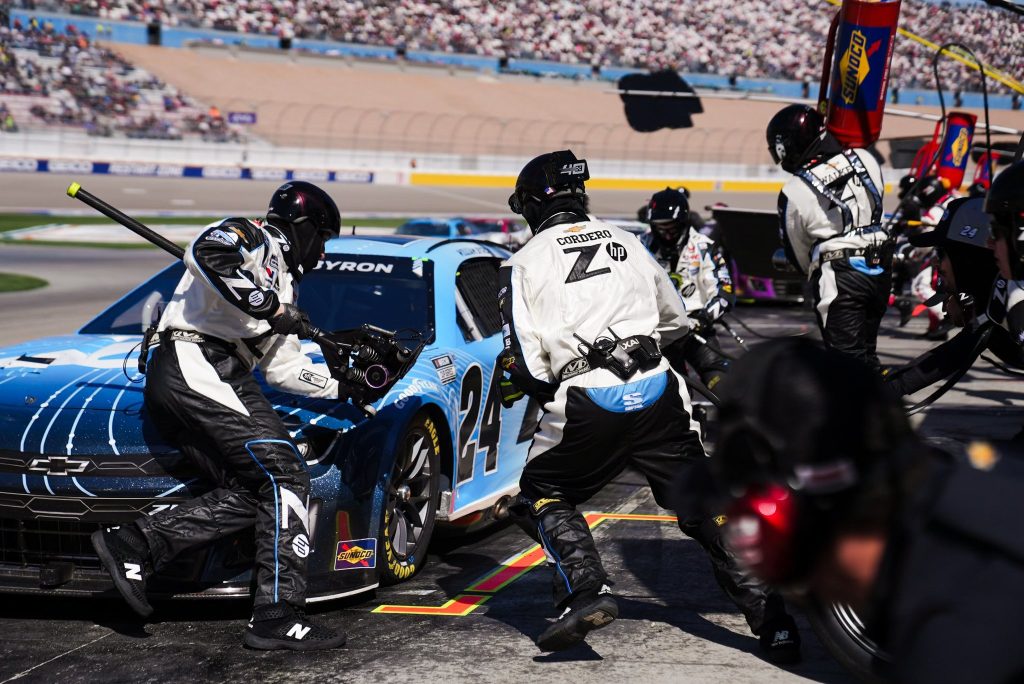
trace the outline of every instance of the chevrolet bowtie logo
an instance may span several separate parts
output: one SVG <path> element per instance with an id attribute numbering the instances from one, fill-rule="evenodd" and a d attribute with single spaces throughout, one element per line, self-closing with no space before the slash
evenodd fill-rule
<path id="1" fill-rule="evenodd" d="M 73 460 L 66 457 L 56 456 L 51 456 L 46 458 L 33 459 L 30 463 L 28 467 L 30 471 L 43 473 L 47 475 L 63 475 L 84 473 L 89 461 Z"/>

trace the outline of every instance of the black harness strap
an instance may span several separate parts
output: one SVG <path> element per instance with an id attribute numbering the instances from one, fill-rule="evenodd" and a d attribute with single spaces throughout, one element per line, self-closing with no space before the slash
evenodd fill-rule
<path id="1" fill-rule="evenodd" d="M 856 230 L 851 209 L 833 190 L 807 169 L 803 169 L 796 175 L 802 180 L 816 193 L 823 197 L 840 210 L 843 218 L 844 235 Z M 871 227 L 879 226 L 882 213 L 882 196 L 857 154 L 850 150 L 844 150 L 843 155 L 871 197 L 873 206 L 871 221 Z"/>

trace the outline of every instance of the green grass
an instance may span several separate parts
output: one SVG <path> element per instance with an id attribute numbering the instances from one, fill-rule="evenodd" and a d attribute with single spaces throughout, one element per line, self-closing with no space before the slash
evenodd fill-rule
<path id="1" fill-rule="evenodd" d="M 0 273 L 0 292 L 11 292 L 35 289 L 47 286 L 48 282 L 42 279 L 24 275 L 16 274 Z"/>
<path id="2" fill-rule="evenodd" d="M 88 216 L 53 215 L 31 214 L 0 214 L 0 232 L 3 232 L 42 225 L 61 223 L 87 225 L 116 225 L 111 220 L 102 215 Z M 135 217 L 143 223 L 148 223 L 170 225 L 191 225 L 202 226 L 224 217 Z"/>

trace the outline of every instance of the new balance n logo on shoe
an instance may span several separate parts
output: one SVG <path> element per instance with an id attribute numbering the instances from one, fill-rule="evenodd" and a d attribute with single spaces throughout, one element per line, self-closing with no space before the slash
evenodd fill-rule
<path id="1" fill-rule="evenodd" d="M 300 623 L 295 623 L 289 630 L 286 636 L 300 640 L 311 630 L 311 626 L 304 626 Z"/>
<path id="2" fill-rule="evenodd" d="M 125 577 L 129 579 L 141 581 L 143 578 L 141 574 L 141 565 L 133 563 L 124 563 L 125 573 Z"/>

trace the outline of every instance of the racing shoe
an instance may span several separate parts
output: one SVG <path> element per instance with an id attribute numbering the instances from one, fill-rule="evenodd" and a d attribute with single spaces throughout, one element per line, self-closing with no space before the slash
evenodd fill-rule
<path id="1" fill-rule="evenodd" d="M 243 643 L 250 648 L 262 650 L 278 650 L 282 649 L 307 651 L 337 648 L 345 644 L 346 634 L 318 624 L 308 619 L 303 612 L 287 604 L 279 602 L 256 607 L 243 635 Z"/>
<path id="2" fill-rule="evenodd" d="M 915 306 L 914 306 L 913 302 L 903 299 L 897 301 L 896 305 L 900 316 L 899 327 L 905 327 L 913 316 Z"/>
<path id="3" fill-rule="evenodd" d="M 582 642 L 590 631 L 607 626 L 618 617 L 618 606 L 607 585 L 602 585 L 599 591 L 584 592 L 573 598 L 557 621 L 546 629 L 536 641 L 538 647 L 544 652 L 564 650 Z"/>
<path id="4" fill-rule="evenodd" d="M 787 614 L 779 617 L 763 625 L 758 633 L 759 643 L 762 654 L 769 662 L 779 665 L 795 664 L 801 660 L 801 641 L 797 625 L 792 617 Z"/>
<path id="5" fill-rule="evenodd" d="M 154 612 L 146 596 L 147 577 L 150 573 L 148 545 L 142 535 L 133 524 L 100 529 L 91 535 L 92 544 L 104 567 L 110 575 L 116 588 L 134 611 L 143 617 L 147 617 Z"/>

